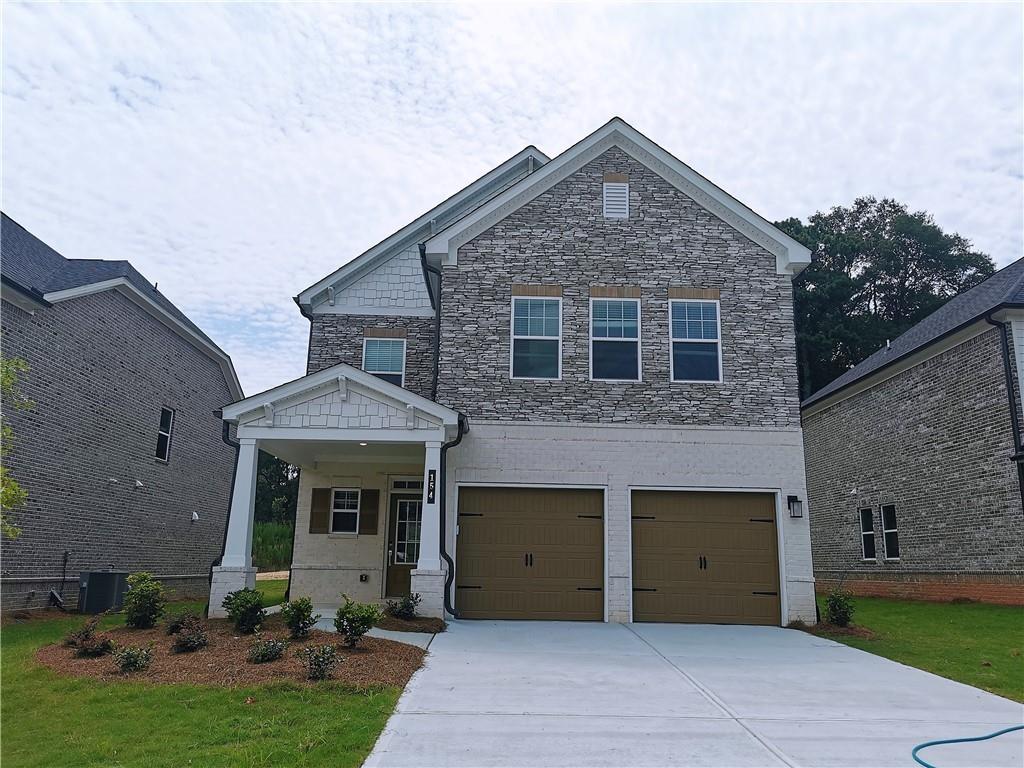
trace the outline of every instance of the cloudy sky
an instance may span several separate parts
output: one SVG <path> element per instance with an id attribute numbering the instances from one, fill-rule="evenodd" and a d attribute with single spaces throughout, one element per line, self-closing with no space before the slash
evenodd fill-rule
<path id="1" fill-rule="evenodd" d="M 1022 255 L 1022 16 L 1020 4 L 798 5 L 277 5 L 269 4 L 27 5 L 4 3 L 2 75 L 2 206 L 7 213 L 69 258 L 129 259 L 231 354 L 247 393 L 303 374 L 308 327 L 290 298 L 531 142 L 553 156 L 617 114 L 687 163 L 770 219 L 807 215 L 861 195 L 892 196 L 933 213 L 941 226 L 966 236 L 1002 264 Z"/>

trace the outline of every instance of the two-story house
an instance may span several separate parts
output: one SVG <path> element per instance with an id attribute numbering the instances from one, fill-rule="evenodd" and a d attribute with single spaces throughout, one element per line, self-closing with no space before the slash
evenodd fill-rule
<path id="1" fill-rule="evenodd" d="M 242 394 L 230 357 L 127 261 L 66 258 L 4 214 L 0 226 L 0 274 L 2 278 L 2 350 L 4 358 L 24 360 L 28 368 L 19 376 L 18 389 L 31 408 L 4 401 L 4 421 L 14 432 L 4 467 L 28 495 L 23 506 L 7 511 L 21 531 L 17 539 L 3 541 L 2 609 L 41 608 L 61 598 L 71 608 L 76 604 L 80 572 L 96 570 L 150 571 L 180 597 L 198 597 L 207 594 L 210 568 L 220 554 L 226 525 L 235 452 L 223 439 L 223 424 L 213 413 L 227 399 L 239 399 Z"/>
<path id="2" fill-rule="evenodd" d="M 811 258 L 806 249 L 617 117 L 552 160 L 532 145 L 295 298 L 311 325 L 307 376 L 225 407 L 222 416 L 237 428 L 241 445 L 224 561 L 215 574 L 210 606 L 217 613 L 225 592 L 253 582 L 250 548 L 257 449 L 262 448 L 302 467 L 290 590 L 322 604 L 338 604 L 342 593 L 364 601 L 419 592 L 424 613 L 468 618 L 669 621 L 782 624 L 815 617 L 790 281 Z"/>

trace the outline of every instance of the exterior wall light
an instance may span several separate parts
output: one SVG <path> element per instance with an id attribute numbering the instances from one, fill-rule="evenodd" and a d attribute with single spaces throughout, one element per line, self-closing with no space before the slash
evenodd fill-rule
<path id="1" fill-rule="evenodd" d="M 787 500 L 788 502 L 788 507 L 791 518 L 803 518 L 803 512 L 804 502 L 794 495 L 790 495 Z"/>

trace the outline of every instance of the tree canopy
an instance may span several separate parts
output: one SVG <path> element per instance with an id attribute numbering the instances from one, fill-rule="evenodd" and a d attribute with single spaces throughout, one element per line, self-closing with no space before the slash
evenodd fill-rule
<path id="1" fill-rule="evenodd" d="M 254 519 L 258 522 L 276 522 L 294 525 L 298 487 L 298 469 L 291 465 L 261 450 L 258 455 L 257 482 Z"/>
<path id="2" fill-rule="evenodd" d="M 895 200 L 861 196 L 848 207 L 836 206 L 826 213 L 817 212 L 805 223 L 793 217 L 775 224 L 811 250 L 813 262 L 794 280 L 794 305 L 801 399 L 810 395 L 922 320 L 951 298 L 981 282 L 995 271 L 994 262 L 959 234 L 944 232 L 925 211 L 913 212 Z"/>

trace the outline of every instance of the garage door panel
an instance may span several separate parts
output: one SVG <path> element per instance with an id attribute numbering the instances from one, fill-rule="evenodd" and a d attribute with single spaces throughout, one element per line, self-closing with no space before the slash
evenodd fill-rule
<path id="1" fill-rule="evenodd" d="M 459 488 L 459 532 L 457 541 L 456 598 L 460 615 L 469 618 L 571 620 L 602 620 L 604 611 L 603 494 L 600 490 L 508 488 Z"/>
<path id="2" fill-rule="evenodd" d="M 779 624 L 780 614 L 774 496 L 766 493 L 637 491 L 632 496 L 633 566 L 633 616 L 635 621 Z"/>

